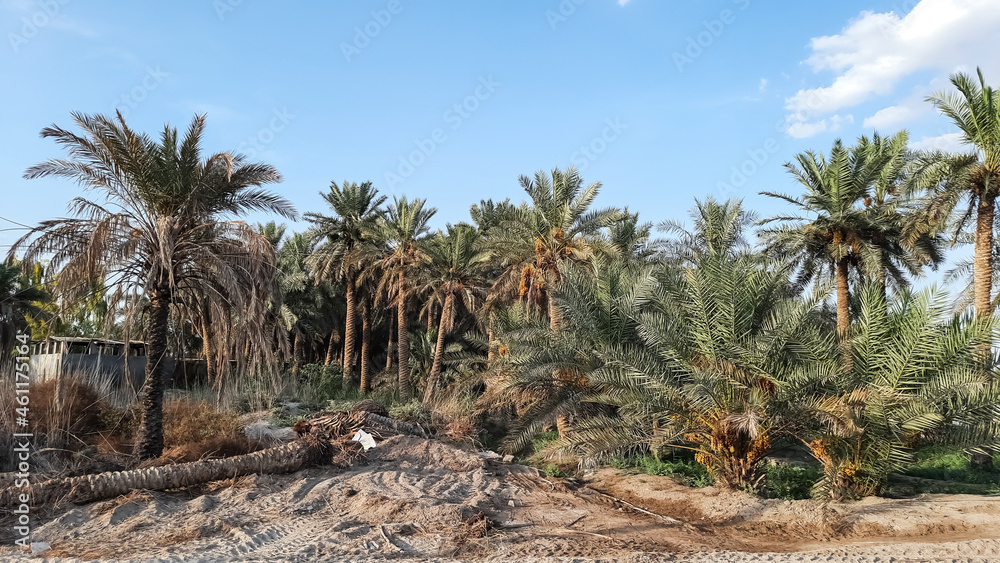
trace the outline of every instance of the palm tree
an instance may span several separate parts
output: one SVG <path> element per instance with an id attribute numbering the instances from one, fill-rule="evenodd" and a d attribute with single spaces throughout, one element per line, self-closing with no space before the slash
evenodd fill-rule
<path id="1" fill-rule="evenodd" d="M 847 338 L 850 322 L 849 272 L 851 268 L 860 268 L 863 263 L 882 263 L 871 240 L 871 233 L 886 231 L 887 227 L 877 223 L 881 216 L 867 212 L 863 204 L 882 171 L 881 162 L 873 156 L 870 144 L 848 149 L 837 139 L 832 147 L 829 159 L 811 151 L 795 156 L 796 164 L 786 163 L 785 167 L 807 191 L 799 198 L 772 192 L 760 192 L 764 195 L 783 200 L 797 207 L 803 215 L 774 217 L 763 222 L 783 221 L 790 222 L 762 233 L 770 249 L 798 259 L 802 265 L 803 279 L 808 279 L 828 269 L 836 281 L 837 311 L 837 333 L 843 339 Z"/>
<path id="2" fill-rule="evenodd" d="M 621 211 L 621 215 L 608 226 L 607 230 L 592 243 L 596 250 L 612 259 L 639 260 L 651 260 L 657 253 L 662 251 L 663 241 L 652 239 L 652 223 L 639 223 L 639 213 L 630 213 L 627 208 Z"/>
<path id="3" fill-rule="evenodd" d="M 423 236 L 429 231 L 428 222 L 436 212 L 436 208 L 425 208 L 425 200 L 417 199 L 410 201 L 404 196 L 396 198 L 376 224 L 376 235 L 385 242 L 384 255 L 382 262 L 383 276 L 380 282 L 379 292 L 384 292 L 392 298 L 397 312 L 396 318 L 398 359 L 398 380 L 400 396 L 406 401 L 411 397 L 412 389 L 409 356 L 408 327 L 409 301 L 415 282 L 412 278 L 417 268 L 427 262 L 428 258 L 423 246 Z"/>
<path id="4" fill-rule="evenodd" d="M 593 210 L 589 209 L 601 188 L 599 181 L 584 187 L 582 180 L 575 168 L 571 167 L 565 171 L 554 169 L 549 176 L 539 170 L 532 179 L 522 175 L 519 182 L 531 199 L 531 204 L 518 207 L 512 220 L 508 221 L 503 230 L 498 230 L 491 243 L 494 250 L 502 255 L 504 260 L 511 265 L 504 277 L 506 285 L 517 283 L 520 296 L 526 300 L 529 311 L 534 306 L 546 306 L 551 327 L 555 330 L 559 324 L 555 309 L 547 292 L 561 281 L 559 265 L 565 261 L 584 263 L 593 255 L 589 238 L 596 236 L 602 228 L 608 227 L 621 216 L 621 211 L 612 208 Z"/>
<path id="5" fill-rule="evenodd" d="M 608 377 L 607 371 L 613 368 L 615 353 L 624 347 L 631 347 L 640 341 L 635 320 L 657 282 L 652 265 L 622 258 L 614 259 L 596 256 L 588 269 L 562 265 L 564 281 L 553 293 L 552 297 L 563 321 L 574 330 L 552 331 L 537 314 L 529 315 L 527 322 L 519 304 L 497 311 L 496 320 L 499 353 L 491 365 L 492 379 L 480 403 L 485 410 L 494 411 L 501 406 L 520 407 L 520 413 L 503 444 L 504 450 L 514 453 L 523 450 L 540 430 L 561 418 L 580 411 L 591 411 L 592 416 L 607 400 L 602 397 L 608 386 L 597 383 Z"/>
<path id="6" fill-rule="evenodd" d="M 667 259 L 686 267 L 695 267 L 703 258 L 711 255 L 731 257 L 747 253 L 752 249 L 745 232 L 757 221 L 754 213 L 744 208 L 741 200 L 729 200 L 720 203 L 710 196 L 704 202 L 696 199 L 695 206 L 689 213 L 693 221 L 693 229 L 689 230 L 681 223 L 674 221 L 665 221 L 659 225 L 659 229 L 673 236 L 667 245 Z"/>
<path id="7" fill-rule="evenodd" d="M 503 278 L 503 272 L 512 266 L 504 261 L 511 257 L 506 255 L 503 246 L 494 241 L 504 240 L 504 228 L 515 220 L 519 209 L 507 199 L 498 203 L 491 200 L 484 200 L 470 207 L 470 217 L 480 234 L 485 245 L 490 251 L 493 259 L 489 265 L 489 271 L 485 274 L 492 282 L 484 302 L 477 311 L 477 321 L 487 334 L 487 360 L 492 361 L 496 352 L 493 318 L 500 305 L 513 298 L 515 291 Z"/>
<path id="8" fill-rule="evenodd" d="M 657 274 L 660 287 L 644 295 L 647 302 L 636 316 L 638 338 L 634 344 L 610 349 L 608 367 L 590 376 L 590 385 L 603 390 L 602 398 L 617 409 L 617 416 L 595 417 L 579 425 L 568 443 L 589 456 L 605 456 L 645 447 L 651 452 L 666 447 L 695 449 L 695 460 L 706 466 L 721 485 L 736 488 L 758 488 L 762 481 L 762 461 L 776 441 L 800 434 L 803 424 L 795 409 L 817 379 L 836 371 L 830 359 L 835 357 L 833 343 L 823 330 L 817 313 L 819 298 L 801 299 L 791 290 L 789 265 L 748 255 L 731 257 L 706 256 L 697 267 L 677 276 L 667 267 Z"/>
<path id="9" fill-rule="evenodd" d="M 290 333 L 292 345 L 292 373 L 297 375 L 306 357 L 306 350 L 322 343 L 322 335 L 327 333 L 323 326 L 330 317 L 324 309 L 325 299 L 324 288 L 310 270 L 307 262 L 313 254 L 316 238 L 312 233 L 294 233 L 278 247 L 278 282 L 282 292 L 281 314 L 285 327 Z"/>
<path id="10" fill-rule="evenodd" d="M 959 214 L 956 221 L 950 223 L 956 238 L 975 215 L 974 270 L 974 305 L 978 315 L 989 315 L 992 311 L 993 227 L 996 197 L 1000 192 L 1000 94 L 986 84 L 981 71 L 977 69 L 978 83 L 970 76 L 960 73 L 952 76 L 951 81 L 959 93 L 937 93 L 927 98 L 943 114 L 951 119 L 960 130 L 964 142 L 972 146 L 975 152 L 959 155 L 949 155 L 938 152 L 924 155 L 913 175 L 912 189 L 928 190 L 923 212 L 910 232 L 914 234 L 946 227 L 960 201 L 968 199 L 968 207 Z"/>
<path id="11" fill-rule="evenodd" d="M 868 160 L 878 173 L 869 196 L 863 200 L 867 213 L 873 216 L 870 223 L 874 230 L 866 235 L 873 248 L 869 261 L 860 263 L 860 268 L 865 277 L 872 280 L 880 286 L 888 304 L 888 288 L 890 281 L 896 290 L 902 290 L 909 285 L 907 276 L 917 276 L 925 264 L 935 268 L 943 260 L 940 237 L 927 233 L 922 233 L 917 236 L 907 237 L 904 232 L 913 214 L 913 200 L 904 193 L 908 169 L 914 159 L 911 152 L 907 150 L 908 132 L 902 131 L 890 137 L 884 137 L 876 133 L 869 139 L 866 135 L 859 137 L 857 147 L 852 150 Z"/>
<path id="12" fill-rule="evenodd" d="M 39 309 L 36 302 L 48 300 L 48 294 L 42 288 L 32 284 L 30 278 L 24 275 L 20 266 L 13 263 L 0 263 L 0 362 L 8 357 L 16 338 L 18 330 L 29 327 L 24 315 L 38 315 Z"/>
<path id="13" fill-rule="evenodd" d="M 72 303 L 97 279 L 118 290 L 108 302 L 113 311 L 124 305 L 135 317 L 136 294 L 143 293 L 148 300 L 146 314 L 147 359 L 145 381 L 141 393 L 141 434 L 135 449 L 142 460 L 159 456 L 163 448 L 162 403 L 170 305 L 188 302 L 205 291 L 214 292 L 213 298 L 252 318 L 265 316 L 274 266 L 272 246 L 245 222 L 226 219 L 248 212 L 269 211 L 293 219 L 297 216 L 292 204 L 258 186 L 280 181 L 279 172 L 270 165 L 247 162 L 242 154 L 218 153 L 202 160 L 200 148 L 206 117 L 195 116 L 182 140 L 175 129 L 166 125 L 158 141 L 128 127 L 120 113 L 116 118 L 74 112 L 73 119 L 83 131 L 82 136 L 54 125 L 42 130 L 42 137 L 54 139 L 68 150 L 72 159 L 53 159 L 31 167 L 24 173 L 27 179 L 52 176 L 68 178 L 101 195 L 102 201 L 77 197 L 69 204 L 74 217 L 44 221 L 15 243 L 10 253 L 26 249 L 24 260 L 30 265 L 45 256 L 50 256 L 48 274 L 59 278 L 58 293 Z"/>
<path id="14" fill-rule="evenodd" d="M 904 290 L 893 303 L 887 304 L 878 283 L 867 283 L 859 292 L 859 317 L 852 335 L 853 366 L 836 378 L 830 391 L 811 400 L 814 416 L 823 423 L 824 431 L 808 443 L 813 455 L 824 465 L 824 477 L 815 490 L 816 496 L 827 499 L 857 498 L 881 492 L 891 471 L 899 471 L 912 462 L 913 446 L 927 442 L 974 448 L 997 441 L 999 431 L 996 420 L 1000 410 L 1000 382 L 994 374 L 998 359 L 992 356 L 985 373 L 978 350 L 991 340 L 996 325 L 992 317 L 955 317 L 950 313 L 945 294 L 932 289 L 916 294 Z"/>
<path id="15" fill-rule="evenodd" d="M 422 274 L 424 278 L 422 285 L 430 297 L 426 302 L 425 309 L 440 305 L 441 311 L 432 365 L 423 397 L 424 405 L 430 404 L 437 386 L 445 350 L 445 340 L 454 325 L 456 313 L 456 297 L 460 299 L 466 311 L 474 313 L 485 295 L 488 283 L 484 275 L 484 267 L 489 264 L 490 255 L 483 248 L 481 237 L 476 229 L 469 225 L 460 224 L 456 226 L 448 225 L 446 234 L 439 233 L 428 242 L 427 251 L 430 260 Z"/>
<path id="16" fill-rule="evenodd" d="M 951 76 L 951 81 L 958 93 L 938 93 L 926 98 L 943 114 L 952 120 L 959 129 L 964 142 L 972 146 L 975 152 L 959 155 L 949 155 L 938 152 L 924 155 L 913 175 L 912 189 L 928 191 L 923 211 L 911 230 L 912 235 L 944 229 L 960 201 L 968 199 L 968 206 L 951 223 L 956 241 L 975 214 L 973 273 L 973 294 L 976 313 L 982 317 L 993 313 L 992 293 L 994 220 L 997 196 L 1000 192 L 1000 94 L 986 84 L 981 69 L 977 69 L 978 82 L 967 74 L 959 73 Z M 992 457 L 987 455 L 973 455 L 973 464 L 985 468 L 992 468 Z M 990 346 L 984 346 L 982 353 L 985 359 Z"/>
<path id="17" fill-rule="evenodd" d="M 315 213 L 306 213 L 305 218 L 314 224 L 315 233 L 324 240 L 313 255 L 312 261 L 316 268 L 317 275 L 342 280 L 345 286 L 346 316 L 344 335 L 343 373 L 345 382 L 353 380 L 354 352 L 356 337 L 357 311 L 356 289 L 362 253 L 359 248 L 368 238 L 382 212 L 380 207 L 387 198 L 379 195 L 371 182 L 349 183 L 345 181 L 340 186 L 331 181 L 330 192 L 320 194 L 334 212 L 334 218 Z"/>

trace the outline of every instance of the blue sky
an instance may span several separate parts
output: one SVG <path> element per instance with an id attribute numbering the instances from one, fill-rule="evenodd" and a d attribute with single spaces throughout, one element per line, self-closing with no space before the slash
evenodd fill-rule
<path id="1" fill-rule="evenodd" d="M 28 224 L 61 215 L 79 188 L 63 180 L 22 180 L 26 167 L 63 153 L 37 133 L 48 124 L 71 125 L 70 112 L 108 113 L 121 109 L 132 127 L 154 133 L 166 122 L 183 129 L 195 113 L 208 113 L 207 152 L 239 151 L 279 167 L 285 182 L 273 187 L 303 211 L 325 211 L 318 193 L 332 181 L 373 181 L 383 194 L 425 198 L 439 210 L 435 227 L 467 219 L 469 206 L 485 198 L 522 200 L 517 176 L 576 164 L 586 181 L 603 183 L 600 206 L 627 206 L 649 221 L 684 218 L 695 197 L 740 197 L 763 217 L 787 210 L 780 203 L 757 195 L 760 190 L 798 192 L 782 164 L 806 149 L 827 151 L 835 138 L 909 129 L 916 145 L 959 148 L 952 126 L 922 98 L 945 87 L 950 72 L 983 66 L 988 81 L 1000 85 L 1000 2 L 989 0 L 910 0 L 789 3 L 759 0 L 520 0 L 434 3 L 411 0 L 373 0 L 325 3 L 212 0 L 129 4 L 73 0 L 0 0 L 0 68 L 5 78 L 4 134 L 0 140 L 0 216 Z M 0 244 L 9 245 L 19 231 L 0 231 Z"/>

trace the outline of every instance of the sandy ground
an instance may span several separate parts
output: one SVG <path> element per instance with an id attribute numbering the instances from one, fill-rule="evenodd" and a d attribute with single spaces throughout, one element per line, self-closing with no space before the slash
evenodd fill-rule
<path id="1" fill-rule="evenodd" d="M 344 470 L 316 468 L 285 476 L 253 476 L 186 491 L 143 493 L 90 505 L 43 510 L 35 516 L 46 521 L 34 529 L 33 540 L 49 542 L 51 549 L 36 557 L 10 547 L 0 548 L 0 560 L 263 561 L 574 561 L 642 562 L 663 561 L 738 562 L 781 561 L 1000 561 L 1000 498 L 954 495 L 932 495 L 912 500 L 869 499 L 856 503 L 824 506 L 812 501 L 761 500 L 745 494 L 683 487 L 666 478 L 602 471 L 585 483 L 542 478 L 534 469 L 488 459 L 433 441 L 401 436 L 386 440 L 368 454 L 367 462 Z"/>

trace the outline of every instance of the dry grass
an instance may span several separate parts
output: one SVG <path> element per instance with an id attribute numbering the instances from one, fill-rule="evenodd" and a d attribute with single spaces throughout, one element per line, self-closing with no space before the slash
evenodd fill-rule
<path id="1" fill-rule="evenodd" d="M 163 407 L 164 425 L 164 442 L 167 447 L 181 446 L 201 442 L 220 437 L 234 438 L 243 436 L 243 428 L 236 413 L 219 410 L 206 402 L 186 399 L 172 399 L 165 402 Z"/>
<path id="2" fill-rule="evenodd" d="M 187 399 L 171 399 L 164 403 L 164 435 L 165 449 L 161 457 L 146 463 L 142 466 L 153 466 L 235 456 L 251 453 L 262 448 L 260 444 L 246 437 L 238 415 L 232 412 L 218 409 L 206 402 Z"/>

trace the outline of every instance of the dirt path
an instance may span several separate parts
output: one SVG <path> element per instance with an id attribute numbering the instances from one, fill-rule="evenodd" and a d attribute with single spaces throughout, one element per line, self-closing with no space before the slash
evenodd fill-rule
<path id="1" fill-rule="evenodd" d="M 45 557 L 150 561 L 370 561 L 390 559 L 422 561 L 488 560 L 529 562 L 536 561 L 1000 561 L 1000 498 L 937 495 L 915 500 L 870 499 L 857 503 L 825 507 L 816 502 L 763 500 L 742 494 L 682 487 L 665 478 L 602 471 L 586 484 L 544 479 L 532 468 L 497 463 L 437 442 L 396 436 L 369 453 L 368 463 L 342 472 L 318 468 L 287 476 L 255 476 L 190 491 L 136 494 L 128 498 L 59 510 L 50 508 L 52 518 L 34 530 L 34 540 L 52 544 Z M 0 560 L 40 560 L 11 548 L 1 548 Z"/>

